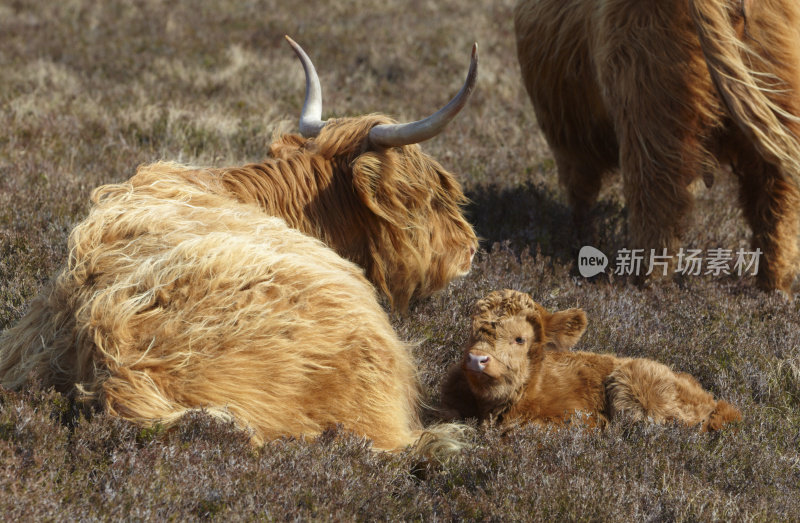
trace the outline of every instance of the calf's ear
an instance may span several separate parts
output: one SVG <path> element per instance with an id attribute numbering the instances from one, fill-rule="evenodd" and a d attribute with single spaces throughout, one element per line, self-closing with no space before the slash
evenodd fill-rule
<path id="1" fill-rule="evenodd" d="M 587 326 L 587 321 L 585 313 L 582 309 L 573 308 L 562 311 L 559 311 L 549 315 L 544 318 L 544 323 L 546 346 L 547 349 L 559 351 L 568 351 L 579 341 Z"/>
<path id="2" fill-rule="evenodd" d="M 539 311 L 531 308 L 526 315 L 526 319 L 531 325 L 533 329 L 533 342 L 530 347 L 532 349 L 535 347 L 539 347 L 545 336 L 544 327 L 541 315 Z"/>

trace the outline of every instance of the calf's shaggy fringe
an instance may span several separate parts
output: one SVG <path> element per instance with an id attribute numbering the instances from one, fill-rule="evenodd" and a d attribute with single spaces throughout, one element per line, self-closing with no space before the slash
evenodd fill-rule
<path id="1" fill-rule="evenodd" d="M 282 436 L 314 435 L 335 424 L 371 439 L 377 449 L 397 449 L 419 442 L 417 451 L 424 454 L 457 449 L 461 426 L 443 425 L 424 432 L 417 414 L 419 395 L 414 364 L 408 347 L 398 339 L 363 272 L 319 241 L 287 226 L 282 219 L 267 216 L 259 205 L 232 202 L 221 178 L 208 171 L 187 171 L 162 165 L 126 183 L 99 187 L 92 195 L 95 204 L 87 218 L 70 233 L 68 264 L 31 304 L 29 312 L 0 338 L 0 380 L 3 386 L 18 389 L 31 379 L 83 401 L 99 405 L 111 414 L 146 425 L 157 422 L 170 424 L 189 410 L 202 409 L 215 416 L 234 420 L 251 433 L 255 444 Z M 150 176 L 155 172 L 174 176 Z"/>
<path id="2" fill-rule="evenodd" d="M 395 309 L 404 310 L 413 296 L 424 297 L 444 287 L 454 278 L 468 272 L 477 241 L 471 226 L 464 218 L 461 209 L 466 199 L 456 178 L 415 144 L 385 149 L 369 146 L 368 133 L 375 125 L 393 122 L 381 114 L 362 117 L 330 120 L 317 137 L 308 139 L 292 134 L 281 136 L 271 144 L 268 157 L 264 162 L 229 168 L 194 168 L 163 162 L 140 167 L 131 181 L 134 190 L 166 198 L 182 198 L 179 180 L 240 202 L 257 204 L 266 214 L 282 217 L 288 225 L 321 240 L 342 256 L 363 267 L 367 276 L 389 299 Z M 155 182 L 161 179 L 171 179 L 169 192 Z"/>

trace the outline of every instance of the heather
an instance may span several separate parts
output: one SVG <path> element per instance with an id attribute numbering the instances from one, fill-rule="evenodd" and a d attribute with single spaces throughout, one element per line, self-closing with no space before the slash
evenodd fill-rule
<path id="1" fill-rule="evenodd" d="M 197 413 L 170 427 L 143 428 L 72 404 L 66 397 L 34 387 L 18 392 L 0 390 L 0 510 L 7 519 L 328 519 L 633 520 L 794 520 L 800 513 L 800 315 L 797 302 L 756 290 L 753 277 L 700 275 L 656 280 L 641 288 L 625 276 L 580 277 L 576 268 L 579 247 L 553 162 L 522 87 L 515 56 L 510 1 L 424 1 L 260 2 L 209 1 L 190 3 L 69 0 L 64 2 L 0 2 L 0 330 L 13 325 L 50 276 L 67 260 L 66 235 L 87 213 L 92 188 L 130 177 L 138 164 L 164 159 L 217 167 L 260 160 L 274 133 L 294 131 L 303 98 L 303 71 L 282 36 L 288 33 L 305 48 L 317 66 L 323 89 L 324 117 L 382 112 L 407 121 L 425 116 L 448 100 L 464 81 L 472 41 L 480 43 L 479 86 L 468 106 L 444 133 L 422 147 L 460 177 L 471 200 L 466 212 L 483 241 L 471 274 L 391 320 L 402 337 L 412 342 L 427 403 L 435 407 L 442 375 L 462 350 L 471 302 L 493 290 L 507 287 L 524 291 L 549 308 L 583 307 L 590 324 L 577 349 L 656 359 L 697 377 L 706 389 L 740 407 L 745 418 L 741 425 L 717 434 L 700 434 L 692 429 L 619 420 L 602 433 L 571 426 L 548 430 L 535 427 L 478 427 L 468 436 L 472 447 L 442 462 L 422 462 L 408 453 L 372 453 L 368 442 L 335 427 L 313 441 L 285 439 L 253 449 L 242 432 Z M 748 247 L 749 233 L 736 203 L 735 185 L 724 170 L 717 173 L 713 188 L 695 187 L 697 202 L 683 247 L 700 249 Z M 608 184 L 592 214 L 598 248 L 609 255 L 626 246 L 625 208 L 618 181 Z"/>

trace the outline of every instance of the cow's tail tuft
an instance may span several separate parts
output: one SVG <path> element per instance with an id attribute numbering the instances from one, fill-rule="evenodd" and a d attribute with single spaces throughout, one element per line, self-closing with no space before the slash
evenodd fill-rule
<path id="1" fill-rule="evenodd" d="M 32 301 L 27 312 L 16 325 L 0 333 L 0 385 L 13 390 L 18 390 L 31 381 L 38 381 L 42 387 L 56 386 L 60 390 L 71 381 L 68 371 L 64 371 L 63 364 L 69 358 L 68 347 L 55 342 L 60 329 L 67 329 L 63 323 L 68 323 L 67 313 L 53 314 L 49 301 L 49 295 L 53 290 L 52 282 L 47 284 L 43 293 Z"/>
<path id="2" fill-rule="evenodd" d="M 800 140 L 783 123 L 789 121 L 800 123 L 798 116 L 791 114 L 769 97 L 770 93 L 781 92 L 784 81 L 774 75 L 752 70 L 746 65 L 743 57 L 751 57 L 757 64 L 760 60 L 758 52 L 738 38 L 731 19 L 732 2 L 716 0 L 689 0 L 691 14 L 711 77 L 732 118 L 766 160 L 778 166 L 793 178 L 796 183 L 800 183 Z"/>
<path id="3" fill-rule="evenodd" d="M 469 426 L 458 423 L 440 423 L 442 424 L 433 425 L 419 432 L 419 435 L 416 441 L 412 446 L 411 450 L 413 454 L 423 458 L 435 460 L 440 462 L 468 447 L 467 439 L 469 434 L 472 430 Z"/>

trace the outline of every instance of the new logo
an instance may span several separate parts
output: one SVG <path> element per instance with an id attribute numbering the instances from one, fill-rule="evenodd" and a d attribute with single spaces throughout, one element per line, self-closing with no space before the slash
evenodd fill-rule
<path id="1" fill-rule="evenodd" d="M 608 264 L 608 259 L 604 253 L 597 249 L 591 246 L 585 246 L 580 249 L 578 264 L 579 272 L 583 277 L 588 278 L 604 272 Z"/>

